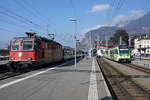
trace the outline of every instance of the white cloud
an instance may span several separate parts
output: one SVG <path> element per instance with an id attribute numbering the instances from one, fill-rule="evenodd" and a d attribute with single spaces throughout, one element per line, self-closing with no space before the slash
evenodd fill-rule
<path id="1" fill-rule="evenodd" d="M 110 7 L 110 5 L 109 4 L 105 4 L 103 5 L 94 5 L 90 11 L 88 12 L 96 12 L 108 10 Z"/>
<path id="2" fill-rule="evenodd" d="M 108 27 L 113 25 L 109 25 L 105 24 L 106 25 L 97 25 L 93 27 L 85 29 L 84 29 L 81 31 L 82 35 L 86 35 L 84 34 L 92 30 L 95 30 L 102 27 Z"/>
<path id="3" fill-rule="evenodd" d="M 133 10 L 127 15 L 121 14 L 117 16 L 111 21 L 111 25 L 116 26 L 123 27 L 128 24 L 131 20 L 135 20 L 139 18 L 144 16 L 145 14 L 145 12 L 141 10 Z"/>
<path id="4" fill-rule="evenodd" d="M 90 31 L 93 30 L 97 29 L 101 27 L 105 26 L 107 25 L 96 25 L 96 26 L 82 30 L 81 34 L 82 33 L 85 33 Z"/>
<path id="5" fill-rule="evenodd" d="M 141 10 L 132 10 L 129 14 L 125 15 L 126 14 L 121 14 L 115 17 L 111 22 L 111 23 L 106 24 L 102 25 L 97 25 L 93 27 L 82 30 L 81 33 L 84 34 L 92 30 L 98 29 L 99 28 L 103 27 L 107 26 L 105 27 L 110 26 L 115 26 L 122 27 L 128 24 L 131 20 L 135 20 L 144 16 L 145 14 L 145 12 Z"/>

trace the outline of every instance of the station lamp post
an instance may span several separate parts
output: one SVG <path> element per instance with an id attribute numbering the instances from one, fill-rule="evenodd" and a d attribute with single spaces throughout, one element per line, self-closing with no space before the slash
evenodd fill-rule
<path id="1" fill-rule="evenodd" d="M 74 65 L 76 71 L 76 53 L 77 49 L 76 48 L 77 48 L 76 44 L 77 40 L 76 42 L 77 38 L 76 36 L 77 34 L 77 20 L 73 18 L 70 18 L 69 21 L 71 21 L 75 23 L 75 31 L 74 36 L 75 40 L 75 67 Z"/>

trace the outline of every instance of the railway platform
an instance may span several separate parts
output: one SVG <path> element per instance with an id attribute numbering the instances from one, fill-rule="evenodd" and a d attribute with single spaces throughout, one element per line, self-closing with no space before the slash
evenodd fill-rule
<path id="1" fill-rule="evenodd" d="M 140 66 L 146 68 L 150 69 L 150 60 L 146 60 L 140 59 L 142 60 L 138 59 L 136 59 L 131 62 L 132 64 Z"/>
<path id="2" fill-rule="evenodd" d="M 0 65 L 4 65 L 7 64 L 9 60 L 2 60 L 1 62 L 0 60 Z"/>
<path id="3" fill-rule="evenodd" d="M 72 60 L 52 68 L 45 68 L 38 70 L 30 72 L 17 76 L 7 79 L 0 81 L 0 100 L 112 100 L 112 98 L 104 79 L 100 69 L 97 62 L 95 58 L 91 58 L 87 59 L 78 59 L 77 62 L 77 67 L 75 68 L 74 64 L 74 60 Z"/>

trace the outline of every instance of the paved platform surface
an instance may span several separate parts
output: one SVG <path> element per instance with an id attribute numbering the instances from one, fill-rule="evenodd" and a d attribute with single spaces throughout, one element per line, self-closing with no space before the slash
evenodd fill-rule
<path id="1" fill-rule="evenodd" d="M 70 61 L 68 62 L 53 68 L 47 68 L 31 72 L 15 77 L 1 81 L 0 82 L 0 100 L 110 100 L 112 99 L 107 87 L 105 83 L 105 81 L 100 70 L 96 61 L 95 58 L 87 59 L 78 60 L 76 71 L 74 65 L 74 61 Z"/>
<path id="2" fill-rule="evenodd" d="M 143 60 L 138 59 L 134 60 L 130 63 L 140 66 L 142 66 L 142 67 L 150 69 L 150 61 L 147 60 Z"/>
<path id="3" fill-rule="evenodd" d="M 4 65 L 7 64 L 9 60 L 2 60 L 1 62 L 0 60 L 0 65 Z"/>

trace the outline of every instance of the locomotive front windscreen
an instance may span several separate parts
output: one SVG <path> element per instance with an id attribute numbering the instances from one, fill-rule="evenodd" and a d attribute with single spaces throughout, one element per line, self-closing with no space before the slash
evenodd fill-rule
<path id="1" fill-rule="evenodd" d="M 15 50 L 15 51 L 19 50 L 19 41 L 14 41 L 12 42 L 11 43 L 11 50 Z"/>
<path id="2" fill-rule="evenodd" d="M 128 54 L 129 52 L 129 50 L 120 50 L 120 54 Z"/>
<path id="3" fill-rule="evenodd" d="M 33 50 L 33 42 L 31 41 L 23 41 L 23 50 Z"/>
<path id="4" fill-rule="evenodd" d="M 128 49 L 128 46 L 126 45 L 120 45 L 119 48 L 122 49 Z"/>
<path id="5" fill-rule="evenodd" d="M 129 50 L 128 45 L 120 45 L 119 48 L 120 54 L 129 54 Z"/>

